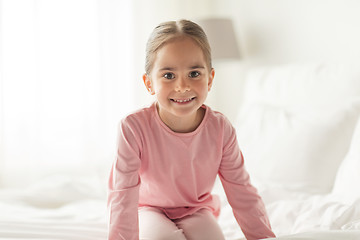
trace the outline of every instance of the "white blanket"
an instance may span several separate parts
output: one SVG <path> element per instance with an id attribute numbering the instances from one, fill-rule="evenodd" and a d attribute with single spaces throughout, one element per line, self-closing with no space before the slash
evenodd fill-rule
<path id="1" fill-rule="evenodd" d="M 100 189 L 101 184 L 93 179 L 76 179 L 63 176 L 50 178 L 23 191 L 9 190 L 1 190 L 0 195 L 0 239 L 57 239 L 61 240 L 70 239 L 98 240 L 106 239 L 107 233 L 106 202 L 105 188 Z M 290 192 L 280 189 L 270 189 L 266 186 L 260 186 L 259 190 L 266 204 L 272 226 L 279 239 L 360 239 L 360 199 L 351 199 L 330 194 L 326 195 L 314 195 Z M 231 209 L 218 181 L 213 192 L 219 195 L 222 202 L 222 210 L 219 221 L 227 240 L 245 239 L 233 216 Z"/>
<path id="2" fill-rule="evenodd" d="M 2 190 L 0 193 L 0 239 L 73 239 L 82 239 L 87 240 L 106 239 L 107 234 L 106 211 L 106 204 L 105 197 L 99 192 L 98 183 L 94 182 L 94 179 L 77 179 L 57 176 L 50 178 L 23 191 L 17 190 Z"/>
<path id="3" fill-rule="evenodd" d="M 295 239 L 301 239 L 302 235 L 306 239 L 360 239 L 360 197 L 359 199 L 333 194 L 318 195 L 299 192 L 292 192 L 269 186 L 263 185 L 258 187 L 259 192 L 265 203 L 272 227 L 278 239 L 293 239 L 287 235 L 295 234 L 300 237 Z M 218 181 L 213 192 L 221 197 L 222 205 L 222 211 L 219 217 L 219 222 L 228 240 L 243 239 L 243 235 L 232 214 L 231 208 L 227 202 L 226 197 Z M 342 238 L 335 238 L 341 234 Z M 328 237 L 333 235 L 333 238 Z"/>

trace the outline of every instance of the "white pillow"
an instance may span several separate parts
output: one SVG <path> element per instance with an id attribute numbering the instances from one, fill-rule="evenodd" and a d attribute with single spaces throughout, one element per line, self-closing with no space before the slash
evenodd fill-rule
<path id="1" fill-rule="evenodd" d="M 249 71 L 243 89 L 243 104 L 239 105 L 240 115 L 235 125 L 237 129 L 240 146 L 243 151 L 247 167 L 253 179 L 258 180 L 258 183 L 265 182 L 296 190 L 305 190 L 309 192 L 328 192 L 332 189 L 338 167 L 349 149 L 351 138 L 360 110 L 359 102 L 360 92 L 360 73 L 359 68 L 350 64 L 322 63 L 318 64 L 289 64 L 277 66 L 257 67 Z"/>
<path id="2" fill-rule="evenodd" d="M 352 99 L 360 96 L 360 70 L 358 66 L 338 64 L 289 64 L 270 67 L 255 67 L 248 72 L 242 94 L 245 101 L 256 102 L 260 101 L 273 104 L 290 106 L 299 105 L 307 105 L 310 109 L 315 104 L 331 104 L 345 101 L 347 99 Z"/>
<path id="3" fill-rule="evenodd" d="M 334 184 L 333 193 L 338 194 L 344 195 L 351 198 L 360 198 L 360 186 L 359 188 L 360 180 L 360 118 L 357 123 L 356 129 L 354 133 L 349 151 L 344 160 L 341 164 L 339 169 L 337 173 L 336 179 Z"/>
<path id="4" fill-rule="evenodd" d="M 246 165 L 252 177 L 259 181 L 274 184 L 288 189 L 320 193 L 331 191 L 338 167 L 348 150 L 351 138 L 359 112 L 360 104 L 358 103 L 335 106 L 305 106 L 299 107 L 293 106 L 289 107 L 252 102 L 244 106 L 240 115 L 237 125 L 239 143 L 244 155 Z"/>

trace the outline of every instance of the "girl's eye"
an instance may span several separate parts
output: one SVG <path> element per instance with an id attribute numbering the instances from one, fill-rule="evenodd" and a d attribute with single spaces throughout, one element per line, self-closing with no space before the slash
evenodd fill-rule
<path id="1" fill-rule="evenodd" d="M 198 77 L 200 74 L 198 71 L 192 71 L 191 73 L 190 71 L 189 77 L 194 78 Z"/>
<path id="2" fill-rule="evenodd" d="M 172 73 L 166 73 L 166 75 L 165 73 L 163 77 L 167 79 L 174 79 L 175 77 L 176 76 Z"/>

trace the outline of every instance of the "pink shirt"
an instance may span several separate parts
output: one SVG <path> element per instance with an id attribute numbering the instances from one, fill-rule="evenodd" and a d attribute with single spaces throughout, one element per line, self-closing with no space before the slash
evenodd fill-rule
<path id="1" fill-rule="evenodd" d="M 233 209 L 235 217 L 247 239 L 259 239 L 273 236 L 263 202 L 255 189 L 250 183 L 249 176 L 244 167 L 243 157 L 238 145 L 234 128 L 224 115 L 211 109 L 207 106 L 203 105 L 206 110 L 204 118 L 196 130 L 189 133 L 175 133 L 161 121 L 154 102 L 150 107 L 141 109 L 122 120 L 119 128 L 117 157 L 112 167 L 109 180 L 108 206 L 109 210 L 109 240 L 129 240 L 138 239 L 138 207 L 149 206 L 160 208 L 171 220 L 189 215 L 202 208 L 210 209 L 216 217 L 219 213 L 220 204 L 211 193 L 217 174 L 219 175 L 229 202 Z"/>

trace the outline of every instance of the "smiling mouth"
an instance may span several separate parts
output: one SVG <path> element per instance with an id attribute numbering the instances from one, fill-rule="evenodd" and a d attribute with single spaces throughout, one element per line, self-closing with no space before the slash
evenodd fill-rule
<path id="1" fill-rule="evenodd" d="M 193 98 L 181 99 L 169 99 L 172 101 L 178 103 L 186 103 L 190 102 L 196 98 L 197 97 L 191 97 Z"/>

